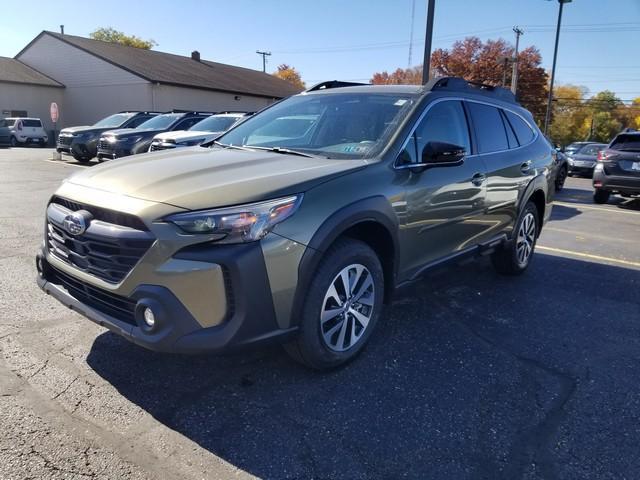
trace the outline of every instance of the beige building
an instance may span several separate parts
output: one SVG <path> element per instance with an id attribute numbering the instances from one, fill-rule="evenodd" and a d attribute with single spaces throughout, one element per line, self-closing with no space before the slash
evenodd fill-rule
<path id="1" fill-rule="evenodd" d="M 41 117 L 44 126 L 48 131 L 54 129 L 50 120 L 50 103 L 55 102 L 61 105 L 64 97 L 64 86 L 60 83 L 15 59 L 0 56 L 0 118 L 15 116 Z"/>
<path id="2" fill-rule="evenodd" d="M 183 56 L 136 48 L 74 36 L 44 31 L 26 46 L 12 61 L 42 75 L 58 85 L 43 86 L 34 96 L 46 98 L 50 89 L 59 93 L 60 127 L 93 124 L 98 120 L 115 112 L 124 110 L 165 111 L 176 109 L 207 111 L 256 111 L 279 99 L 299 92 L 291 84 L 268 74 L 259 71 L 202 60 L 198 52 Z M 29 115 L 38 116 L 48 121 L 49 100 L 44 110 L 29 110 Z M 9 88 L 0 82 L 0 100 L 10 95 Z M 0 108 L 5 108 L 4 102 L 0 101 Z"/>

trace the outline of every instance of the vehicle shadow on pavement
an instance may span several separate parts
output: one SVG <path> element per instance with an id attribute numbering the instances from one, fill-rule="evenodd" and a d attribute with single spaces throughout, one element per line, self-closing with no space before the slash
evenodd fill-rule
<path id="1" fill-rule="evenodd" d="M 579 215 L 583 213 L 579 208 L 575 207 L 569 207 L 564 205 L 560 205 L 554 204 L 551 215 L 551 220 L 567 220 Z"/>
<path id="2" fill-rule="evenodd" d="M 307 370 L 290 361 L 278 347 L 221 357 L 209 356 L 190 357 L 158 354 L 142 349 L 109 332 L 96 338 L 86 362 L 130 401 L 151 414 L 155 419 L 240 469 L 262 478 L 517 478 L 584 478 L 587 472 L 625 476 L 640 471 L 638 416 L 640 404 L 640 383 L 636 381 L 640 344 L 639 299 L 640 271 L 536 253 L 529 271 L 521 277 L 497 276 L 486 260 L 432 274 L 388 307 L 366 351 L 347 367 L 323 374 Z"/>

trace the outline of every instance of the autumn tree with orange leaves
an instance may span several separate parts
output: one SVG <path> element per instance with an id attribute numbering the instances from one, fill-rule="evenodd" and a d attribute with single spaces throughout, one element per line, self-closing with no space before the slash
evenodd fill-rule
<path id="1" fill-rule="evenodd" d="M 502 84 L 506 68 L 506 87 L 511 85 L 511 62 L 505 65 L 504 58 L 513 58 L 514 48 L 502 39 L 483 42 L 478 37 L 469 37 L 461 41 L 455 42 L 450 49 L 436 49 L 431 56 L 432 76 L 453 76 L 465 78 L 466 80 L 498 86 Z M 519 67 L 518 98 L 524 107 L 530 110 L 539 123 L 544 118 L 547 78 L 545 70 L 540 66 L 542 58 L 536 47 L 529 47 L 518 53 Z M 384 72 L 376 73 L 372 76 L 371 83 L 376 84 L 420 84 L 422 79 L 422 65 L 405 69 L 398 69 L 392 73 Z"/>

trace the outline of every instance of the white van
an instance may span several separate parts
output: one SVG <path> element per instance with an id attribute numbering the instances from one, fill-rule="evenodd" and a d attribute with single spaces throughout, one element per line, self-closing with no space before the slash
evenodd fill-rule
<path id="1" fill-rule="evenodd" d="M 45 131 L 39 118 L 19 117 L 11 117 L 0 120 L 0 127 L 7 127 L 9 130 L 9 142 L 12 147 L 33 143 L 42 146 L 46 146 L 48 141 L 48 136 Z"/>

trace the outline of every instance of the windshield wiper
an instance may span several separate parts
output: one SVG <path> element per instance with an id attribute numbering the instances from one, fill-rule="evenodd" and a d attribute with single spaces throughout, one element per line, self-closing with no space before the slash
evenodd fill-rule
<path id="1" fill-rule="evenodd" d="M 238 149 L 238 150 L 251 151 L 251 149 L 243 146 L 234 145 L 224 144 L 214 139 L 213 144 L 219 146 L 223 148 Z"/>
<path id="2" fill-rule="evenodd" d="M 318 156 L 298 151 L 280 147 L 271 147 L 251 146 L 247 146 L 248 148 L 261 150 L 268 151 L 281 154 L 288 154 L 300 156 L 310 158 L 314 158 Z"/>

